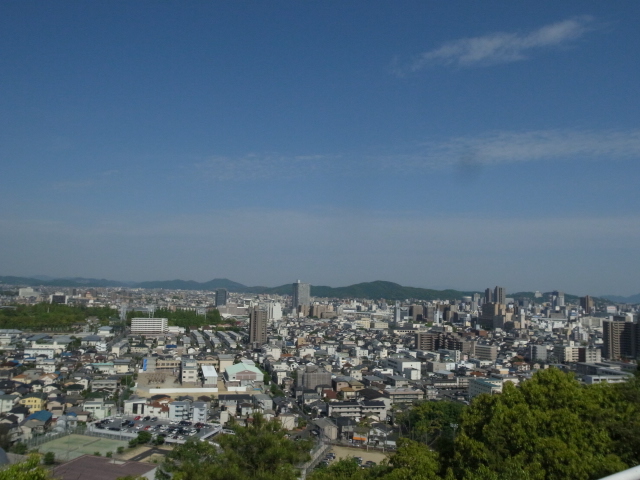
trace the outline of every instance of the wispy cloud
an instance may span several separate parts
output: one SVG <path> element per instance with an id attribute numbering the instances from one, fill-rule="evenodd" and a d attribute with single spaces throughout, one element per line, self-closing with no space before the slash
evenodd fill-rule
<path id="1" fill-rule="evenodd" d="M 563 161 L 579 160 L 584 161 L 619 161 L 640 158 L 640 129 L 632 130 L 589 131 L 555 129 L 518 132 L 498 131 L 475 136 L 457 137 L 420 143 L 408 148 L 387 152 L 354 152 L 325 155 L 307 155 L 249 154 L 237 157 L 223 156 L 214 156 L 193 165 L 198 177 L 210 181 L 241 181 L 245 180 L 305 178 L 315 174 L 338 176 L 361 176 L 369 173 L 402 174 L 420 171 L 461 167 L 467 170 L 476 167 L 488 167 L 503 164 L 554 160 Z"/>
<path id="2" fill-rule="evenodd" d="M 640 157 L 640 130 L 621 131 L 540 130 L 524 132 L 496 132 L 474 137 L 456 137 L 443 142 L 431 142 L 423 144 L 425 163 L 432 166 L 439 166 L 455 164 L 462 158 L 471 158 L 473 162 L 486 165 L 559 159 L 568 160 L 578 158 L 589 160 L 622 160 Z"/>
<path id="3" fill-rule="evenodd" d="M 97 173 L 90 177 L 85 178 L 64 180 L 55 182 L 52 185 L 54 190 L 62 192 L 72 192 L 92 188 L 97 185 L 101 185 L 109 182 L 111 178 L 115 177 L 121 173 L 117 170 L 113 169 Z"/>
<path id="4" fill-rule="evenodd" d="M 478 37 L 464 38 L 448 42 L 432 50 L 422 53 L 407 65 L 395 68 L 396 73 L 402 75 L 423 69 L 431 65 L 444 64 L 464 67 L 489 65 L 524 60 L 534 51 L 540 49 L 563 46 L 581 37 L 593 28 L 593 18 L 588 16 L 581 16 L 544 26 L 536 30 L 527 33 L 511 32 L 497 32 Z"/>
<path id="5" fill-rule="evenodd" d="M 310 173 L 328 171 L 327 166 L 339 159 L 340 155 L 322 155 L 316 154 L 294 155 L 283 155 L 271 153 L 263 154 L 250 153 L 245 155 L 236 157 L 226 156 L 212 156 L 195 164 L 195 168 L 199 175 L 212 180 L 247 180 L 269 178 L 294 178 L 307 175 Z"/>

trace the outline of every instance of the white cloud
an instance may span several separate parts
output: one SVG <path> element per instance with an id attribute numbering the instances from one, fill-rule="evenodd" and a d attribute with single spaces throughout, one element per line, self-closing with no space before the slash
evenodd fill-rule
<path id="1" fill-rule="evenodd" d="M 592 29 L 592 18 L 588 16 L 581 16 L 544 26 L 534 31 L 526 33 L 520 33 L 498 32 L 476 37 L 459 39 L 445 43 L 439 47 L 421 54 L 407 66 L 395 70 L 397 74 L 404 74 L 417 71 L 434 64 L 456 65 L 464 67 L 478 65 L 486 65 L 513 62 L 525 59 L 534 50 L 565 45 L 579 38 Z"/>

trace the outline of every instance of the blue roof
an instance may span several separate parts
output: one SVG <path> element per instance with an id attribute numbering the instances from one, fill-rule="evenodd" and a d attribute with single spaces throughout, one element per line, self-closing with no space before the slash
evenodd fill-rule
<path id="1" fill-rule="evenodd" d="M 32 419 L 37 420 L 44 422 L 46 422 L 52 418 L 52 412 L 50 412 L 45 410 L 41 410 L 34 413 L 28 416 L 27 419 L 28 420 Z"/>

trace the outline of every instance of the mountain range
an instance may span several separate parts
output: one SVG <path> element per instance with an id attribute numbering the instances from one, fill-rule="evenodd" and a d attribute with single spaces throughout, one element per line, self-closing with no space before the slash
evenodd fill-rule
<path id="1" fill-rule="evenodd" d="M 128 282 L 79 277 L 57 278 L 40 275 L 31 277 L 0 276 L 0 284 L 31 286 L 46 286 L 79 288 L 102 287 L 119 287 L 174 290 L 214 290 L 220 288 L 224 288 L 232 292 L 243 293 L 288 295 L 292 293 L 292 284 L 287 284 L 275 287 L 249 286 L 224 278 L 218 278 L 205 282 L 187 281 L 178 279 L 163 281 Z M 343 287 L 311 286 L 311 295 L 315 297 L 342 298 L 362 298 L 394 300 L 414 299 L 419 300 L 453 300 L 483 292 L 467 291 L 461 291 L 453 289 L 440 290 L 401 286 L 396 283 L 385 281 L 374 281 L 361 283 Z M 600 299 L 618 303 L 640 303 L 640 294 L 630 297 L 604 296 Z M 532 301 L 536 301 L 534 292 L 516 292 L 508 296 L 515 298 L 527 298 Z M 568 302 L 577 303 L 579 296 L 565 294 L 565 298 Z"/>
<path id="2" fill-rule="evenodd" d="M 639 304 L 640 302 L 640 294 L 636 294 L 628 297 L 613 295 L 603 295 L 600 297 L 610 301 L 614 303 L 618 303 Z"/>

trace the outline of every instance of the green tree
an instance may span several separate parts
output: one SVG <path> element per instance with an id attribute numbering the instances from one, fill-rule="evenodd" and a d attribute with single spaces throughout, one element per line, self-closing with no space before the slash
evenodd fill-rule
<path id="1" fill-rule="evenodd" d="M 43 467 L 40 466 L 40 457 L 37 455 L 31 455 L 26 461 L 14 464 L 0 471 L 0 480 L 46 480 L 50 478 L 49 471 Z"/>
<path id="2" fill-rule="evenodd" d="M 12 453 L 17 453 L 15 454 L 23 455 L 27 453 L 27 445 L 21 442 L 16 442 L 11 449 Z"/>
<path id="3" fill-rule="evenodd" d="M 138 444 L 145 444 L 150 442 L 152 438 L 152 434 L 147 431 L 141 431 L 138 433 L 137 440 Z"/>
<path id="4" fill-rule="evenodd" d="M 375 467 L 369 470 L 364 469 L 352 458 L 348 458 L 337 461 L 325 468 L 319 468 L 315 470 L 308 476 L 308 480 L 366 480 L 376 478 L 383 478 L 381 475 L 386 471 L 387 467 Z"/>
<path id="5" fill-rule="evenodd" d="M 440 469 L 438 454 L 425 445 L 421 443 L 407 439 L 400 439 L 398 451 L 394 455 L 390 457 L 389 462 L 391 469 L 390 473 L 384 476 L 384 480 L 440 480 L 441 478 L 438 473 Z"/>
<path id="6" fill-rule="evenodd" d="M 49 452 L 45 453 L 43 460 L 45 465 L 53 465 L 55 462 L 55 454 L 52 452 Z"/>
<path id="7" fill-rule="evenodd" d="M 627 467 L 615 453 L 614 442 L 597 419 L 607 411 L 609 401 L 604 388 L 584 388 L 572 376 L 553 368 L 536 373 L 532 379 L 524 382 L 517 389 L 510 381 L 504 385 L 502 394 L 493 396 L 485 395 L 476 398 L 462 414 L 459 434 L 455 441 L 455 461 L 456 477 L 469 479 L 482 478 L 523 478 L 556 480 L 579 479 L 598 479 Z"/>
<path id="8" fill-rule="evenodd" d="M 267 421 L 257 413 L 248 427 L 234 427 L 236 435 L 224 435 L 219 438 L 220 449 L 208 443 L 189 440 L 186 444 L 176 447 L 167 457 L 163 464 L 158 478 L 169 478 L 168 474 L 173 475 L 174 480 L 243 480 L 249 478 L 256 480 L 295 480 L 299 476 L 295 465 L 302 463 L 308 459 L 311 442 L 307 441 L 294 442 L 285 437 L 286 432 L 277 420 Z"/>
<path id="9" fill-rule="evenodd" d="M 459 425 L 461 416 L 465 406 L 459 403 L 448 401 L 439 401 L 435 402 L 427 401 L 418 404 L 399 416 L 398 421 L 403 432 L 407 432 L 410 438 L 427 444 L 433 447 L 446 459 L 450 459 L 453 455 L 454 425 Z M 449 466 L 444 464 L 443 468 Z"/>
<path id="10" fill-rule="evenodd" d="M 640 377 L 637 368 L 633 378 L 624 383 L 604 387 L 605 397 L 610 401 L 611 413 L 600 417 L 598 422 L 605 426 L 614 442 L 616 452 L 627 465 L 640 465 Z M 605 395 L 610 392 L 610 396 Z"/>

